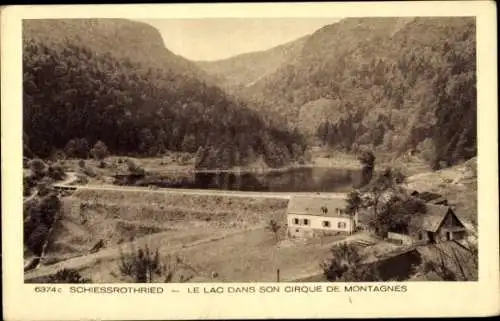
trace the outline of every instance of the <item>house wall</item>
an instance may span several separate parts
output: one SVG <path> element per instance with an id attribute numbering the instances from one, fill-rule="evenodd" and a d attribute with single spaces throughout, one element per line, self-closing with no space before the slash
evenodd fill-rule
<path id="1" fill-rule="evenodd" d="M 442 228 L 453 227 L 463 227 L 463 226 L 459 220 L 453 215 L 451 214 L 450 210 L 447 214 L 445 218 L 442 223 Z"/>
<path id="2" fill-rule="evenodd" d="M 445 229 L 440 229 L 435 233 L 436 241 L 458 240 L 462 239 L 466 236 L 466 232 L 464 231 L 453 231 L 449 232 Z M 450 237 L 448 237 L 447 233 L 451 233 Z"/>
<path id="3" fill-rule="evenodd" d="M 446 233 L 448 231 L 441 229 L 436 232 L 435 233 L 426 231 L 421 232 L 420 236 L 422 236 L 420 240 L 430 242 L 432 241 L 429 237 L 429 234 L 431 234 L 434 242 L 438 243 L 440 242 L 444 242 L 450 240 L 459 240 L 463 239 L 467 237 L 467 232 L 465 231 L 452 231 L 451 237 L 449 240 Z"/>
<path id="4" fill-rule="evenodd" d="M 308 231 L 335 232 L 341 232 L 352 233 L 355 227 L 354 219 L 347 217 L 333 217 L 321 216 L 305 215 L 289 213 L 287 217 L 288 232 L 290 236 L 312 236 L 313 233 Z M 328 222 L 328 225 L 325 225 L 324 222 Z M 305 224 L 305 220 L 307 220 L 307 224 Z"/>
<path id="5" fill-rule="evenodd" d="M 419 241 L 423 241 L 427 242 L 429 241 L 429 237 L 427 231 L 421 231 L 418 235 L 417 237 Z"/>

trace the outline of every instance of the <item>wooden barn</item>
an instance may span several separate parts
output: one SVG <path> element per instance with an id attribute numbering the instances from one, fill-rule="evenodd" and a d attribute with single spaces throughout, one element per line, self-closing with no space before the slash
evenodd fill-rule
<path id="1" fill-rule="evenodd" d="M 416 214 L 412 224 L 416 230 L 411 235 L 403 234 L 399 232 L 391 231 L 387 234 L 387 239 L 403 244 L 407 245 L 415 243 L 436 243 L 449 240 L 461 240 L 468 236 L 467 229 L 465 225 L 457 216 L 452 208 L 446 205 L 434 204 L 426 203 L 427 212 L 424 214 Z M 360 210 L 356 217 L 357 229 L 374 233 L 375 231 L 369 227 L 369 223 L 372 218 L 373 214 L 370 210 Z"/>
<path id="2" fill-rule="evenodd" d="M 457 216 L 451 207 L 441 205 L 427 204 L 427 212 L 418 218 L 418 225 L 420 228 L 420 232 L 418 236 L 418 240 L 424 240 L 430 243 L 437 243 L 442 241 L 455 240 L 460 240 L 466 237 L 467 233 L 467 230 L 465 226 Z"/>

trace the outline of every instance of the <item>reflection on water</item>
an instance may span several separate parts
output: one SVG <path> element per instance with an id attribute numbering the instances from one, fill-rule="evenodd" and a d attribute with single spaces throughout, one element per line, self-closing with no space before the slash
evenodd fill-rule
<path id="1" fill-rule="evenodd" d="M 232 172 L 197 172 L 190 175 L 176 176 L 148 177 L 132 182 L 128 179 L 126 185 L 146 186 L 151 185 L 166 188 L 208 189 L 223 190 L 253 191 L 268 192 L 348 192 L 354 187 L 360 184 L 362 176 L 360 171 L 355 171 L 342 169 L 326 168 L 298 168 L 285 171 L 277 171 L 261 173 L 255 173 L 243 172 L 239 174 Z"/>

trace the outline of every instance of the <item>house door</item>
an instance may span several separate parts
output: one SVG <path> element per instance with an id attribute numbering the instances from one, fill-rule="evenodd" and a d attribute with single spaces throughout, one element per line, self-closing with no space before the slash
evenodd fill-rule
<path id="1" fill-rule="evenodd" d="M 428 236 L 429 243 L 435 243 L 435 237 L 434 233 L 430 232 L 427 232 L 427 236 Z"/>
<path id="2" fill-rule="evenodd" d="M 452 240 L 453 239 L 452 234 L 452 232 L 446 232 L 446 240 Z"/>

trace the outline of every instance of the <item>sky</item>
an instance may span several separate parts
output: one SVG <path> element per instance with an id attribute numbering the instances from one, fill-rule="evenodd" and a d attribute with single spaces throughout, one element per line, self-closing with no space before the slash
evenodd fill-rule
<path id="1" fill-rule="evenodd" d="M 269 49 L 312 33 L 323 26 L 337 22 L 339 18 L 221 18 L 199 19 L 136 19 L 156 27 L 160 32 L 167 48 L 173 52 L 188 59 L 198 61 L 210 61 L 223 59 L 244 53 Z"/>

